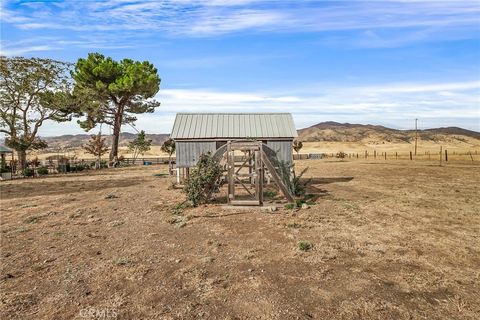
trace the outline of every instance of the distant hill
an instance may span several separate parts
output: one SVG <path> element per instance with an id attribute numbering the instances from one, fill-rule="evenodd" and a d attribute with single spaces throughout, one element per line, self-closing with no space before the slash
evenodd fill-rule
<path id="1" fill-rule="evenodd" d="M 414 141 L 415 137 L 415 130 L 399 130 L 377 125 L 365 125 L 359 124 L 341 123 L 329 121 L 320 123 L 307 128 L 298 130 L 299 139 L 303 141 L 310 142 L 328 141 L 331 142 L 350 142 L 368 144 L 397 143 L 410 143 Z M 468 143 L 471 139 L 480 140 L 480 133 L 456 127 L 446 127 L 444 128 L 436 128 L 432 129 L 418 130 L 419 139 L 424 141 L 441 142 L 451 142 L 449 143 L 461 142 Z"/>
<path id="2" fill-rule="evenodd" d="M 319 123 L 310 127 L 298 130 L 299 139 L 306 142 L 345 142 L 365 144 L 406 143 L 410 143 L 414 142 L 415 136 L 415 130 L 401 130 L 393 129 L 378 125 L 369 125 L 341 123 L 329 121 Z M 442 143 L 463 144 L 471 144 L 480 145 L 480 132 L 477 132 L 456 127 L 445 127 L 443 128 L 438 128 L 418 130 L 418 135 L 420 140 Z M 57 151 L 59 149 L 74 149 L 79 148 L 87 142 L 91 135 L 89 134 L 78 134 L 76 135 L 65 135 L 50 137 L 42 137 L 48 144 L 47 152 Z M 169 137 L 169 134 L 147 134 L 147 138 L 152 140 L 152 145 L 159 146 Z M 137 136 L 133 133 L 121 133 L 120 140 L 120 147 L 125 146 Z M 107 144 L 111 145 L 111 136 L 105 134 Z"/>
<path id="3" fill-rule="evenodd" d="M 50 137 L 41 137 L 48 143 L 48 147 L 46 151 L 53 151 L 59 149 L 73 149 L 78 148 L 84 145 L 90 138 L 92 134 L 79 134 L 75 135 L 65 135 Z M 146 137 L 152 140 L 152 145 L 162 145 L 164 141 L 168 139 L 169 134 L 147 134 Z M 125 146 L 137 136 L 137 134 L 129 133 L 121 133 L 120 137 L 119 146 Z M 106 139 L 106 142 L 110 147 L 111 143 L 111 135 L 103 135 Z"/>

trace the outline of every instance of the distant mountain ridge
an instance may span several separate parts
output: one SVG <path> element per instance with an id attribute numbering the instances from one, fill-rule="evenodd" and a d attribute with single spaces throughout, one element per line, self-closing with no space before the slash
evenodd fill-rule
<path id="1" fill-rule="evenodd" d="M 90 138 L 93 134 L 79 134 L 75 135 L 65 135 L 49 137 L 41 137 L 46 141 L 48 145 L 47 151 L 49 150 L 53 151 L 57 149 L 73 149 L 82 147 Z M 147 139 L 152 139 L 152 145 L 162 145 L 164 141 L 168 139 L 169 134 L 146 134 Z M 121 146 L 125 146 L 137 136 L 137 134 L 125 132 L 120 134 L 119 145 Z M 106 139 L 107 145 L 111 146 L 111 135 L 103 135 Z"/>
<path id="2" fill-rule="evenodd" d="M 310 142 L 328 141 L 331 142 L 353 142 L 373 144 L 378 144 L 387 142 L 392 143 L 410 143 L 414 141 L 415 137 L 415 130 L 401 130 L 388 128 L 380 125 L 369 125 L 342 123 L 329 121 L 319 123 L 310 127 L 298 130 L 299 139 L 303 141 Z M 470 139 L 480 140 L 480 132 L 473 131 L 457 127 L 443 127 L 430 129 L 418 130 L 418 138 L 424 141 L 443 142 L 463 142 L 468 143 Z"/>
<path id="3" fill-rule="evenodd" d="M 393 129 L 379 125 L 369 125 L 345 123 L 340 123 L 332 121 L 327 121 L 302 129 L 297 130 L 299 135 L 298 139 L 307 142 L 347 142 L 367 144 L 400 143 L 412 143 L 415 139 L 415 130 L 403 130 Z M 464 144 L 480 144 L 480 132 L 465 129 L 457 127 L 443 127 L 437 128 L 418 130 L 419 139 L 424 141 L 457 143 Z M 47 137 L 41 137 L 48 143 L 48 147 L 46 151 L 55 151 L 59 149 L 72 149 L 79 148 L 87 142 L 92 134 L 78 134 L 76 135 L 66 135 Z M 169 134 L 147 134 L 147 138 L 152 140 L 152 145 L 159 146 L 169 138 Z M 137 134 L 125 132 L 120 134 L 120 146 L 126 146 L 129 142 L 135 138 Z M 111 144 L 111 135 L 103 135 L 106 139 L 107 145 Z"/>

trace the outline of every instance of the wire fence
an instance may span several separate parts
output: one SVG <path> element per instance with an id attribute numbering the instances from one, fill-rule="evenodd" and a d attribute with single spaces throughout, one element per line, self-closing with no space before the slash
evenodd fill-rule
<path id="1" fill-rule="evenodd" d="M 476 150 L 459 152 L 441 148 L 438 152 L 427 151 L 414 153 L 413 151 L 406 152 L 388 151 L 375 151 L 351 152 L 347 153 L 343 152 L 333 153 L 300 153 L 292 155 L 294 160 L 319 160 L 323 159 L 360 160 L 382 160 L 386 161 L 393 160 L 424 161 L 437 161 L 440 163 L 449 163 L 453 162 L 458 163 L 467 163 L 476 164 L 480 163 L 480 151 Z"/>

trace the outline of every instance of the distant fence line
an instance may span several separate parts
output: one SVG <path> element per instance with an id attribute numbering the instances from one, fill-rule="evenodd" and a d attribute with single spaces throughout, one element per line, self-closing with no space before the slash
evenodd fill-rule
<path id="1" fill-rule="evenodd" d="M 18 160 L 7 160 L 6 163 L 9 169 L 8 172 L 2 171 L 2 179 L 7 179 L 29 176 L 35 177 L 36 176 L 52 174 L 58 174 L 75 173 L 95 168 L 96 158 L 70 159 L 63 157 L 60 159 L 38 160 L 37 164 L 32 161 L 27 161 L 27 166 L 29 174 L 22 172 L 18 165 Z M 135 159 L 131 158 L 120 158 L 120 166 L 164 164 L 169 164 L 169 157 L 149 157 L 147 158 L 139 158 Z M 101 159 L 100 166 L 102 168 L 108 167 L 108 161 L 105 159 Z M 171 159 L 172 163 L 176 162 L 173 156 Z M 4 175 L 7 174 L 8 178 Z"/>
<path id="2" fill-rule="evenodd" d="M 480 161 L 480 151 L 476 150 L 467 152 L 448 151 L 448 149 L 439 148 L 441 149 L 437 152 L 426 151 L 415 155 L 412 151 L 408 152 L 399 152 L 389 151 L 379 152 L 375 151 L 353 152 L 347 153 L 343 152 L 333 153 L 303 153 L 293 154 L 293 160 L 314 160 L 334 158 L 339 159 L 353 159 L 388 160 L 412 160 L 410 161 L 419 160 L 424 161 L 426 160 L 443 162 L 456 161 Z"/>
<path id="3" fill-rule="evenodd" d="M 446 164 L 450 162 L 473 163 L 480 163 L 480 151 L 476 150 L 465 152 L 449 151 L 443 148 L 437 152 L 425 151 L 416 155 L 412 152 L 401 152 L 385 151 L 381 152 L 373 151 L 342 153 L 298 153 L 293 154 L 293 160 L 300 160 L 347 159 L 352 160 L 381 160 L 385 161 L 392 160 L 425 161 L 436 161 L 440 164 Z M 74 173 L 94 168 L 96 159 L 92 158 L 76 159 L 64 159 L 57 159 L 41 160 L 38 165 L 29 166 L 33 172 L 33 176 L 43 175 L 38 169 L 47 170 L 47 174 Z M 137 159 L 129 158 L 120 158 L 120 166 L 169 164 L 169 157 L 142 157 Z M 19 177 L 23 176 L 23 172 L 17 172 L 17 166 L 15 161 L 7 161 L 11 170 L 11 177 Z M 106 168 L 108 162 L 105 158 L 101 162 L 101 167 Z M 170 160 L 174 165 L 175 157 L 171 157 Z"/>

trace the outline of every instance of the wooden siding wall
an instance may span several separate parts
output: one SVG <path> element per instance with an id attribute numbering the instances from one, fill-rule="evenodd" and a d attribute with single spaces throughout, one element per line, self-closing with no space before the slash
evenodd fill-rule
<path id="1" fill-rule="evenodd" d="M 283 161 L 287 163 L 292 163 L 293 158 L 292 151 L 292 141 L 290 140 L 284 141 L 280 141 L 271 140 L 267 141 L 267 146 L 277 153 L 277 157 L 279 161 Z"/>
<path id="2" fill-rule="evenodd" d="M 176 143 L 176 167 L 179 168 L 191 167 L 196 166 L 196 164 L 199 159 L 200 155 L 209 152 L 214 153 L 216 150 L 216 141 L 196 141 L 194 142 L 190 141 L 186 142 L 178 141 Z"/>

